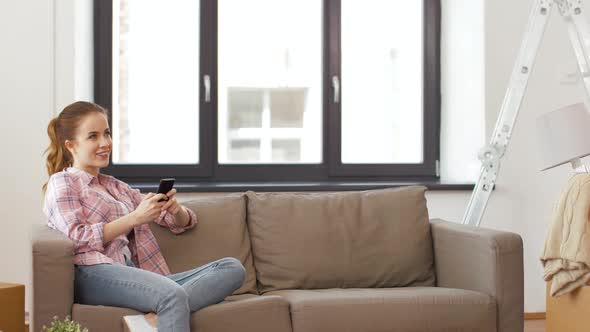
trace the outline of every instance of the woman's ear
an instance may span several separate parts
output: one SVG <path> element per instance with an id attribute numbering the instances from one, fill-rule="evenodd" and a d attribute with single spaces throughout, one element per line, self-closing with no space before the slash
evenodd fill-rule
<path id="1" fill-rule="evenodd" d="M 73 155 L 74 155 L 75 149 L 74 150 L 75 144 L 73 141 L 69 140 L 65 140 L 64 144 L 67 150 Z"/>

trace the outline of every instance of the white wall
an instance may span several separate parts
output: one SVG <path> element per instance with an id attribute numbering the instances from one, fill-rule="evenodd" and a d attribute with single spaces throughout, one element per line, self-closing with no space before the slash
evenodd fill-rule
<path id="1" fill-rule="evenodd" d="M 92 0 L 55 0 L 55 71 L 56 75 L 55 90 L 55 103 L 54 116 L 58 115 L 59 111 L 75 100 L 93 101 L 93 58 L 93 5 Z"/>
<path id="2" fill-rule="evenodd" d="M 54 53 L 53 36 L 54 22 L 52 1 L 19 0 L 19 1 L 0 1 L 0 93 L 0 109 L 2 116 L 0 123 L 0 147 L 2 163 L 0 174 L 1 185 L 0 190 L 0 214 L 3 218 L 0 222 L 0 281 L 26 284 L 26 307 L 30 310 L 31 296 L 30 288 L 31 264 L 30 228 L 33 223 L 42 221 L 41 200 L 41 187 L 45 178 L 45 173 L 42 154 L 46 146 L 46 127 L 54 108 Z"/>
<path id="3" fill-rule="evenodd" d="M 482 0 L 442 0 L 441 65 L 441 177 L 447 181 L 468 183 L 477 180 L 480 167 L 480 163 L 477 158 L 477 153 L 486 140 L 484 114 L 485 100 L 484 77 L 484 24 L 483 18 L 484 5 Z"/>
<path id="4" fill-rule="evenodd" d="M 75 99 L 92 100 L 92 45 L 83 42 L 92 39 L 92 21 L 85 18 L 91 18 L 92 2 L 88 0 L 64 0 L 54 1 L 12 0 L 0 2 L 0 40 L 2 47 L 0 54 L 0 108 L 3 118 L 0 122 L 2 159 L 0 195 L 2 199 L 0 210 L 2 217 L 0 236 L 0 281 L 25 284 L 26 310 L 31 312 L 31 256 L 30 229 L 33 224 L 43 222 L 41 187 L 47 178 L 43 155 L 48 144 L 47 125 L 51 118 L 57 115 L 57 111 Z"/>
<path id="5" fill-rule="evenodd" d="M 58 0 L 50 1 L 13 0 L 0 2 L 0 40 L 3 46 L 0 56 L 0 109 L 3 113 L 1 149 L 3 153 L 0 194 L 3 220 L 0 235 L 0 280 L 27 284 L 26 310 L 31 310 L 30 228 L 32 224 L 43 223 L 41 187 L 46 178 L 42 153 L 47 145 L 46 127 L 49 120 L 65 105 L 76 99 L 92 100 L 91 1 Z M 442 174 L 445 179 L 459 181 L 474 177 L 477 172 L 476 152 L 490 134 L 498 114 L 508 79 L 521 39 L 532 1 L 443 0 L 443 121 Z M 508 152 L 504 160 L 498 183 L 481 226 L 512 231 L 522 235 L 525 245 L 525 312 L 545 311 L 544 284 L 541 278 L 541 268 L 538 260 L 552 206 L 569 173 L 567 166 L 541 173 L 535 167 L 534 117 L 563 105 L 579 101 L 583 91 L 580 86 L 562 81 L 564 73 L 575 71 L 575 61 L 567 43 L 565 29 L 555 12 L 548 28 Z M 459 222 L 463 215 L 470 192 L 428 192 L 428 203 L 431 216 Z M 181 195 L 183 201 L 193 195 Z"/>

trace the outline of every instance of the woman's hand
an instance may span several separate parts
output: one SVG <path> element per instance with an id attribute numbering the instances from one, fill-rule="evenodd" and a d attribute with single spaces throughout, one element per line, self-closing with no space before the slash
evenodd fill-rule
<path id="1" fill-rule="evenodd" d="M 181 211 L 182 207 L 178 202 L 176 199 L 175 195 L 177 191 L 175 190 L 177 189 L 172 189 L 165 195 L 168 197 L 168 201 L 165 203 L 161 209 L 163 211 L 165 210 L 175 216 Z"/>
<path id="2" fill-rule="evenodd" d="M 181 227 L 185 227 L 190 221 L 190 216 L 186 208 L 179 204 L 175 197 L 176 189 L 172 189 L 165 195 L 168 196 L 168 200 L 164 206 L 162 207 L 162 211 L 166 211 L 174 216 L 174 222 L 177 226 Z"/>
<path id="3" fill-rule="evenodd" d="M 139 205 L 132 213 L 135 215 L 137 223 L 136 226 L 148 223 L 159 217 L 162 211 L 162 207 L 168 203 L 164 201 L 160 202 L 157 201 L 161 199 L 165 199 L 166 195 L 162 194 L 156 194 L 149 192 L 143 199 Z"/>

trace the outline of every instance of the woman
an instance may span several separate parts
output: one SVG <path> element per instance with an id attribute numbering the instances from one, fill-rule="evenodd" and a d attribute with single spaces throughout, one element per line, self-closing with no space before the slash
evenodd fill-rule
<path id="1" fill-rule="evenodd" d="M 224 258 L 189 271 L 171 274 L 148 224 L 152 221 L 169 228 L 171 232 L 178 234 L 195 226 L 197 222 L 195 213 L 176 202 L 175 188 L 165 194 L 142 194 L 125 183 L 111 176 L 100 174 L 100 168 L 108 166 L 112 143 L 106 110 L 98 105 L 86 102 L 77 102 L 68 106 L 49 123 L 48 130 L 50 145 L 47 151 L 47 167 L 50 178 L 43 188 L 45 193 L 44 212 L 48 219 L 48 225 L 67 235 L 74 242 L 75 284 L 75 302 L 94 305 L 105 305 L 131 308 L 149 314 L 124 317 L 128 326 L 142 325 L 149 330 L 168 331 L 190 331 L 190 313 L 211 304 L 218 303 L 241 286 L 245 276 L 245 269 L 236 258 Z"/>

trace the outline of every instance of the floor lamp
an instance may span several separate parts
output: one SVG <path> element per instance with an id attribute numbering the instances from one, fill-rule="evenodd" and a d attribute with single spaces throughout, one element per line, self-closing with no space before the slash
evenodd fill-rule
<path id="1" fill-rule="evenodd" d="M 577 103 L 546 113 L 537 118 L 537 132 L 539 147 L 541 158 L 541 170 L 544 171 L 563 164 L 570 163 L 575 172 L 589 172 L 588 166 L 582 163 L 581 158 L 590 155 L 590 114 L 583 103 Z"/>

